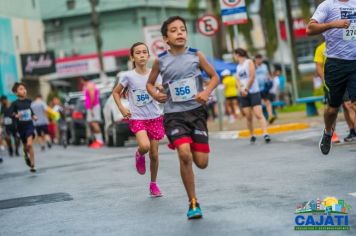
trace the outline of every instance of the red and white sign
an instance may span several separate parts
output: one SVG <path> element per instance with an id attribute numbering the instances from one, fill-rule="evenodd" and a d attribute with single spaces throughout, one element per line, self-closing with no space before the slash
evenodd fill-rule
<path id="1" fill-rule="evenodd" d="M 217 18 L 215 16 L 211 15 L 205 15 L 201 17 L 200 17 L 197 22 L 197 28 L 200 33 L 206 36 L 212 36 L 216 34 L 219 30 L 219 22 Z"/>
<path id="2" fill-rule="evenodd" d="M 226 25 L 244 24 L 248 22 L 247 11 L 246 7 L 245 0 L 220 0 L 220 4 L 222 20 L 225 26 Z"/>
<path id="3" fill-rule="evenodd" d="M 96 53 L 91 53 L 93 54 L 88 54 L 76 56 L 67 57 L 63 58 L 56 58 L 56 78 L 60 78 L 77 77 L 87 75 L 100 73 L 100 67 L 98 58 Z M 104 55 L 104 61 L 105 71 L 108 72 L 116 71 L 119 69 L 116 64 L 115 57 L 129 57 L 129 49 L 121 49 L 119 50 L 107 51 L 103 53 Z"/>
<path id="4" fill-rule="evenodd" d="M 149 49 L 151 54 L 157 57 L 158 55 L 167 49 L 167 46 L 162 37 L 160 29 L 161 29 L 161 26 L 159 25 L 156 25 L 152 26 L 148 26 L 143 28 L 145 39 L 145 41 Z"/>
<path id="5" fill-rule="evenodd" d="M 241 0 L 222 0 L 225 5 L 231 7 L 236 7 L 240 4 Z"/>
<path id="6" fill-rule="evenodd" d="M 293 29 L 294 37 L 297 38 L 302 38 L 307 37 L 307 35 L 306 31 L 307 25 L 303 18 L 299 18 L 301 19 L 294 19 L 293 22 Z M 281 36 L 282 40 L 286 40 L 287 38 L 285 22 L 283 21 L 279 21 L 279 24 Z"/>

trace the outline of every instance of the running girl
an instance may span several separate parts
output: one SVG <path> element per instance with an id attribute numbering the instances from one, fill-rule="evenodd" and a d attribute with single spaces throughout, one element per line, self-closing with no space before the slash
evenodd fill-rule
<path id="1" fill-rule="evenodd" d="M 148 48 L 144 43 L 138 42 L 133 45 L 130 50 L 131 60 L 132 60 L 134 69 L 125 74 L 118 85 L 114 89 L 112 94 L 119 109 L 123 116 L 129 120 L 129 126 L 131 130 L 136 136 L 138 145 L 138 149 L 136 152 L 136 169 L 139 174 L 144 175 L 146 171 L 145 158 L 145 154 L 149 153 L 150 160 L 151 182 L 149 187 L 151 196 L 156 197 L 162 196 L 161 192 L 156 182 L 159 164 L 158 155 L 158 150 L 159 142 L 164 136 L 163 119 L 158 105 L 146 91 L 146 84 L 151 70 L 147 66 L 147 62 L 149 58 L 149 53 Z M 125 88 L 128 88 L 129 100 L 129 110 L 121 104 L 121 95 Z"/>

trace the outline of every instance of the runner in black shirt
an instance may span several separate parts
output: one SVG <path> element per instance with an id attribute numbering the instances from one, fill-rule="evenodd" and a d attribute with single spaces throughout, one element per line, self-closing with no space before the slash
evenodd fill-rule
<path id="1" fill-rule="evenodd" d="M 13 113 L 11 109 L 10 104 L 6 96 L 2 95 L 0 99 L 1 103 L 1 112 L 0 110 L 1 123 L 3 126 L 5 130 L 5 139 L 8 147 L 8 151 L 10 156 L 13 156 L 13 148 L 11 139 L 11 135 L 14 139 L 15 143 L 15 152 L 16 156 L 19 156 L 18 148 L 19 148 L 20 141 L 18 133 L 16 127 L 16 121 L 13 116 Z"/>
<path id="2" fill-rule="evenodd" d="M 31 100 L 26 98 L 27 91 L 23 83 L 15 83 L 12 90 L 16 95 L 18 99 L 12 103 L 11 107 L 13 115 L 16 119 L 17 129 L 19 133 L 24 146 L 24 151 L 25 155 L 24 157 L 27 165 L 31 167 L 30 171 L 35 173 L 35 160 L 33 146 L 32 148 L 33 138 L 35 137 L 33 120 L 36 120 L 37 118 L 34 114 L 31 108 Z"/>

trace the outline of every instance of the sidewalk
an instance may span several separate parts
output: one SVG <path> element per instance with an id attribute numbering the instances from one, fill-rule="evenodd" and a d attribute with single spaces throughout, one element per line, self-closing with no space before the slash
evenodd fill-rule
<path id="1" fill-rule="evenodd" d="M 283 132 L 289 131 L 289 127 L 295 128 L 294 124 L 298 124 L 297 126 L 302 128 L 303 127 L 307 128 L 306 126 L 310 127 L 314 127 L 323 124 L 323 108 L 318 110 L 320 115 L 312 117 L 307 117 L 305 111 L 291 112 L 285 112 L 287 113 L 279 112 L 278 117 L 272 125 L 268 125 L 274 130 L 276 130 L 276 126 L 281 128 Z M 226 120 L 224 120 L 223 125 L 223 130 L 219 130 L 219 123 L 217 119 L 214 121 L 208 121 L 208 126 L 209 132 L 232 131 L 241 131 L 245 133 L 247 129 L 246 122 L 245 118 L 240 118 L 242 119 L 237 120 L 233 123 L 230 123 Z M 259 128 L 260 126 L 255 117 L 254 118 L 254 127 Z M 338 120 L 344 120 L 343 114 L 341 112 L 338 117 Z M 290 131 L 294 131 L 291 128 Z"/>

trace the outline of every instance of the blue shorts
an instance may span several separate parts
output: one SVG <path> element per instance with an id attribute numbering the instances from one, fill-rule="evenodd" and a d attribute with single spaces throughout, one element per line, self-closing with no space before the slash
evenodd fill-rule
<path id="1" fill-rule="evenodd" d="M 26 144 L 27 142 L 27 138 L 31 136 L 34 138 L 35 136 L 35 129 L 33 125 L 33 124 L 29 125 L 18 125 L 18 132 L 20 136 L 21 140 L 24 143 L 22 144 Z"/>

